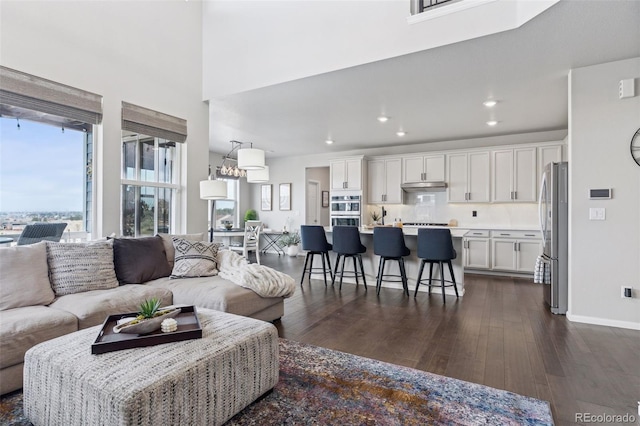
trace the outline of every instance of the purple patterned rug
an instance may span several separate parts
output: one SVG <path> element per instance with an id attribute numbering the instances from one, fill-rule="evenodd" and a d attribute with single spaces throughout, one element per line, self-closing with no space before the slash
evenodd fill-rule
<path id="1" fill-rule="evenodd" d="M 548 402 L 484 386 L 332 350 L 280 339 L 280 379 L 273 391 L 249 406 L 229 421 L 229 425 L 337 424 L 346 425 L 554 425 Z M 16 392 L 0 398 L 0 425 L 29 425 L 22 413 L 22 392 Z"/>

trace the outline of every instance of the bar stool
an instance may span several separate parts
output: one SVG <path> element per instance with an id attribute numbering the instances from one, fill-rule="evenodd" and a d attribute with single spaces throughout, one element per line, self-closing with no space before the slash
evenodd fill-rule
<path id="1" fill-rule="evenodd" d="M 313 268 L 313 259 L 316 254 L 321 255 L 322 261 L 322 269 L 324 277 L 325 286 L 327 285 L 325 257 L 328 265 L 328 270 L 333 282 L 333 274 L 329 256 L 328 253 L 332 249 L 332 245 L 327 242 L 324 227 L 316 225 L 301 225 L 301 239 L 302 249 L 307 251 L 302 277 L 300 283 L 302 286 L 306 272 L 309 271 L 309 281 L 311 278 L 311 274 L 313 270 L 320 270 L 320 268 Z M 306 267 L 309 262 L 309 268 Z"/>
<path id="2" fill-rule="evenodd" d="M 416 287 L 414 297 L 417 297 L 418 290 L 419 286 L 422 282 L 422 275 L 425 263 L 430 263 L 428 283 L 429 288 L 428 292 L 431 293 L 433 270 L 434 263 L 439 263 L 443 303 L 446 303 L 445 292 L 445 287 L 453 286 L 455 291 L 456 297 L 459 297 L 452 265 L 451 260 L 455 259 L 457 255 L 452 242 L 451 233 L 449 229 L 434 229 L 420 228 L 418 231 L 417 241 L 418 249 L 418 258 L 422 259 L 416 283 Z M 445 262 L 448 266 L 451 280 L 445 280 L 443 265 Z M 445 285 L 445 281 L 452 284 Z"/>
<path id="3" fill-rule="evenodd" d="M 347 258 L 353 258 L 354 272 L 348 271 L 346 277 L 355 277 L 356 285 L 359 285 L 358 278 L 362 277 L 365 289 L 367 289 L 367 285 L 363 265 L 361 254 L 366 252 L 366 247 L 361 244 L 360 235 L 358 228 L 354 226 L 333 226 L 333 250 L 337 255 L 335 271 L 333 275 L 332 286 L 339 273 L 340 279 L 340 289 L 341 289 L 343 278 L 345 275 L 344 269 Z M 342 266 L 338 274 L 341 256 L 342 258 Z M 358 272 L 358 262 L 360 266 L 360 272 Z"/>
<path id="4" fill-rule="evenodd" d="M 379 296 L 382 281 L 393 282 L 402 282 L 404 291 L 407 296 L 409 295 L 407 278 L 404 261 L 404 257 L 409 255 L 410 251 L 405 245 L 403 232 L 401 228 L 391 227 L 375 227 L 373 232 L 374 254 L 379 255 L 380 259 L 377 276 L 377 282 L 376 289 Z M 386 260 L 395 260 L 399 262 L 400 275 L 384 274 L 384 269 Z M 384 276 L 400 278 L 400 280 L 394 279 L 385 279 Z"/>

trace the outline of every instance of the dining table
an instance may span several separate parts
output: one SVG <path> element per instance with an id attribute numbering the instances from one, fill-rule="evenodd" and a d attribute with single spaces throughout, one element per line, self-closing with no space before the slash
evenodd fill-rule
<path id="1" fill-rule="evenodd" d="M 283 231 L 266 228 L 266 229 L 261 230 L 260 235 L 263 239 L 263 245 L 261 249 L 261 253 L 265 253 L 269 250 L 275 251 L 278 255 L 285 254 L 284 250 L 279 246 L 278 242 L 287 232 Z M 213 235 L 214 239 L 219 239 L 226 248 L 232 245 L 242 245 L 241 239 L 244 238 L 244 228 L 232 228 L 230 229 L 217 229 L 213 230 Z"/>

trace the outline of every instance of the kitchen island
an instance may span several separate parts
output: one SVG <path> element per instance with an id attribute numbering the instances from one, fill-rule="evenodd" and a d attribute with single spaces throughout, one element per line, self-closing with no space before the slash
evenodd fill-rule
<path id="1" fill-rule="evenodd" d="M 403 231 L 405 238 L 405 243 L 411 252 L 409 256 L 405 257 L 405 263 L 410 295 L 413 295 L 421 261 L 417 256 L 417 238 L 418 228 L 403 227 Z M 362 256 L 363 264 L 368 286 L 375 290 L 377 271 L 380 257 L 374 254 L 373 239 L 373 228 L 360 227 L 361 242 L 368 249 Z M 463 261 L 462 238 L 468 229 L 451 227 L 453 246 L 457 253 L 457 257 L 452 262 L 456 282 L 459 295 L 464 296 L 464 280 Z M 398 262 L 386 262 L 385 273 L 399 275 Z M 398 282 L 383 282 L 382 287 L 402 289 L 402 284 Z M 439 267 L 435 266 L 434 271 L 434 282 L 439 285 L 440 275 Z M 453 287 L 445 287 L 445 294 L 456 296 Z M 328 226 L 326 230 L 328 242 L 332 242 L 332 230 Z M 441 287 L 432 287 L 432 293 L 441 294 Z M 429 268 L 425 266 L 422 278 L 428 278 Z M 421 284 L 419 291 L 424 292 L 428 291 L 428 286 Z M 353 264 L 349 261 L 344 269 L 352 270 Z M 343 282 L 355 282 L 355 279 L 344 277 Z M 335 260 L 332 256 L 332 265 L 335 270 Z M 449 279 L 449 273 L 445 272 L 445 279 Z M 426 227 L 430 228 L 442 228 L 440 227 Z M 445 270 L 449 269 L 445 265 Z"/>

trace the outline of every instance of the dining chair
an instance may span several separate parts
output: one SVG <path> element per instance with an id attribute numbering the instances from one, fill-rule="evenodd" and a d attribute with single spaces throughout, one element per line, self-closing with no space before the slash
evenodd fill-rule
<path id="1" fill-rule="evenodd" d="M 244 257 L 248 260 L 248 256 L 249 252 L 254 251 L 256 255 L 256 260 L 259 265 L 260 263 L 260 255 L 259 244 L 260 234 L 262 227 L 262 221 L 250 220 L 245 222 L 245 228 L 242 246 L 229 246 L 229 250 L 241 251 Z"/>

